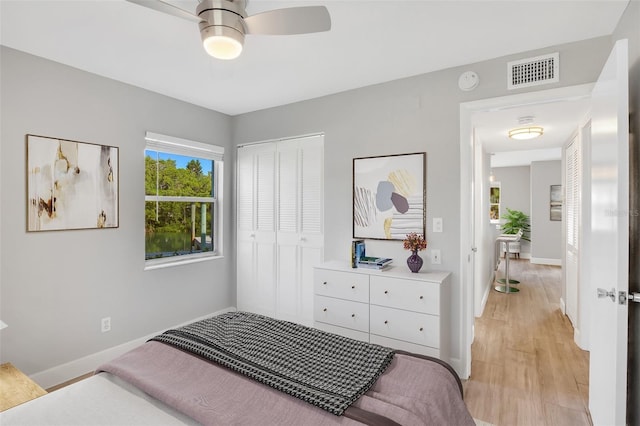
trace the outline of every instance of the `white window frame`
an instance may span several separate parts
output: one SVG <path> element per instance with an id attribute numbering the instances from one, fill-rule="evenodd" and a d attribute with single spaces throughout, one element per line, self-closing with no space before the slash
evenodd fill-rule
<path id="1" fill-rule="evenodd" d="M 199 202 L 212 203 L 213 225 L 213 251 L 175 256 L 164 258 L 145 260 L 145 270 L 162 268 L 222 258 L 223 254 L 223 204 L 224 148 L 219 146 L 150 132 L 146 132 L 145 139 L 145 152 L 148 150 L 213 160 L 214 166 L 212 171 L 213 177 L 212 197 L 185 197 L 173 196 L 145 195 L 145 202 L 169 202 L 173 201 L 184 202 Z"/>

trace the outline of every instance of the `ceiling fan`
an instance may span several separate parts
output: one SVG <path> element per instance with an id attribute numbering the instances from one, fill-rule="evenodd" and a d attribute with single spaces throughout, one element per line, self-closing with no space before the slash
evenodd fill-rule
<path id="1" fill-rule="evenodd" d="M 264 12 L 249 16 L 245 11 L 247 0 L 200 0 L 195 14 L 161 0 L 126 0 L 132 3 L 198 23 L 204 48 L 209 55 L 221 59 L 236 59 L 242 51 L 244 40 L 246 34 L 275 35 L 290 35 L 328 31 L 331 27 L 331 18 L 325 6 L 308 6 L 279 9 Z"/>

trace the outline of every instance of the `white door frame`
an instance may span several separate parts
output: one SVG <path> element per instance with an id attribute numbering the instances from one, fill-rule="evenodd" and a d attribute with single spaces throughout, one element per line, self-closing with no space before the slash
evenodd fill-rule
<path id="1" fill-rule="evenodd" d="M 472 192 L 474 187 L 473 164 L 474 160 L 473 155 L 473 130 L 472 117 L 474 113 L 485 111 L 505 109 L 520 106 L 586 98 L 591 96 L 593 84 L 585 84 L 554 89 L 536 91 L 506 96 L 473 101 L 460 104 L 460 190 L 461 194 L 460 203 L 461 212 L 473 212 L 476 207 L 472 205 Z M 477 268 L 477 262 L 471 262 L 474 255 L 472 248 L 473 241 L 481 241 L 471 234 L 473 228 L 471 215 L 462 213 L 460 223 L 460 272 L 463 300 L 462 324 L 460 337 L 462 378 L 469 378 L 471 371 L 471 345 L 473 341 L 475 272 L 472 267 L 475 263 Z M 479 246 L 478 250 L 485 249 Z"/>

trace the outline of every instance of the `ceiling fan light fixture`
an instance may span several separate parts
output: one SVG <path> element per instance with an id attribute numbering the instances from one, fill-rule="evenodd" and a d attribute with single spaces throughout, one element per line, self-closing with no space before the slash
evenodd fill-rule
<path id="1" fill-rule="evenodd" d="M 203 44 L 205 50 L 209 55 L 218 59 L 227 60 L 231 60 L 240 56 L 243 46 L 240 42 L 230 37 L 224 36 L 211 36 L 204 40 Z"/>
<path id="2" fill-rule="evenodd" d="M 529 126 L 531 127 L 526 127 L 509 130 L 508 134 L 509 138 L 520 140 L 527 140 L 536 138 L 542 135 L 544 131 L 543 127 L 535 126 Z"/>
<path id="3" fill-rule="evenodd" d="M 238 31 L 232 28 L 221 26 L 210 26 L 201 31 L 204 49 L 209 55 L 218 59 L 227 60 L 231 60 L 239 57 L 243 49 L 244 35 Z"/>

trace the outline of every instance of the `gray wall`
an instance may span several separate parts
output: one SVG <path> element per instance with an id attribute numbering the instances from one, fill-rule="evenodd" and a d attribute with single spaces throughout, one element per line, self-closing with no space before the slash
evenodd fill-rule
<path id="1" fill-rule="evenodd" d="M 228 116 L 10 49 L 2 47 L 1 76 L 1 193 L 0 318 L 10 326 L 0 332 L 0 359 L 11 362 L 27 374 L 39 372 L 210 313 L 235 304 L 232 220 L 225 222 L 225 258 L 177 267 L 144 272 L 144 136 L 146 130 L 226 146 L 229 160 L 225 178 L 225 192 L 231 195 L 234 157 L 231 147 L 230 120 Z M 25 137 L 27 133 L 116 146 L 120 147 L 120 225 L 119 229 L 26 233 L 26 206 Z M 101 334 L 100 319 L 107 316 L 112 318 L 112 332 Z M 226 218 L 231 218 L 232 205 L 230 201 L 225 207 Z"/>
<path id="2" fill-rule="evenodd" d="M 562 257 L 562 221 L 551 221 L 549 205 L 551 185 L 562 185 L 562 180 L 561 161 L 540 161 L 531 163 L 531 255 L 532 259 L 554 259 L 560 261 Z"/>
<path id="3" fill-rule="evenodd" d="M 530 225 L 531 223 L 531 202 L 530 179 L 531 172 L 529 166 L 515 166 L 513 167 L 505 167 L 493 168 L 493 173 L 495 177 L 495 182 L 500 182 L 501 188 L 501 215 L 506 214 L 508 209 L 515 210 L 521 211 L 530 217 Z M 531 244 L 527 241 L 521 240 L 521 256 L 524 254 L 526 258 L 531 252 Z M 502 232 L 499 230 L 494 230 L 494 239 Z"/>
<path id="4" fill-rule="evenodd" d="M 427 231 L 428 249 L 441 249 L 442 263 L 436 268 L 452 272 L 452 305 L 449 312 L 454 330 L 452 358 L 461 358 L 461 346 L 462 291 L 460 279 L 460 216 L 469 212 L 460 212 L 460 103 L 476 100 L 508 95 L 505 70 L 507 61 L 560 51 L 563 81 L 544 87 L 549 88 L 594 82 L 610 50 L 610 37 L 603 37 L 534 51 L 403 79 L 302 102 L 232 117 L 234 140 L 237 144 L 325 131 L 325 258 L 347 260 L 352 233 L 352 158 L 357 157 L 427 151 Z M 393 257 L 399 265 L 408 257 L 400 242 L 370 241 L 367 247 L 371 254 Z M 457 86 L 458 76 L 467 69 L 477 72 L 482 83 L 473 92 L 461 92 Z M 444 233 L 431 233 L 433 217 L 443 217 Z M 435 269 L 427 260 L 425 267 Z"/>
<path id="5" fill-rule="evenodd" d="M 640 292 L 640 24 L 640 1 L 630 1 L 628 7 L 613 34 L 612 41 L 624 38 L 629 39 L 629 77 L 630 111 L 631 115 L 630 126 L 630 161 L 633 166 L 630 178 L 630 234 L 631 238 L 630 251 L 630 274 L 629 291 Z M 636 425 L 640 424 L 640 393 L 640 304 L 632 304 L 629 308 L 629 337 L 628 394 L 627 398 L 628 420 L 628 425 Z"/>

